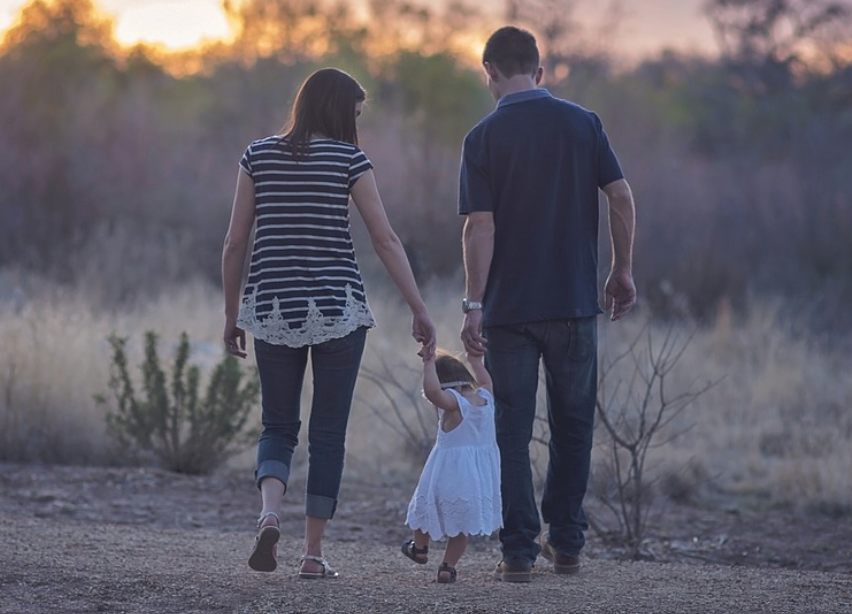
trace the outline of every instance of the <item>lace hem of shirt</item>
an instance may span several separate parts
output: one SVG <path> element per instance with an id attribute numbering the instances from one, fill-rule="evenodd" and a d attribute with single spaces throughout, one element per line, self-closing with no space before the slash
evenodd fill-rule
<path id="1" fill-rule="evenodd" d="M 237 324 L 256 338 L 274 345 L 283 345 L 294 348 L 317 344 L 343 337 L 363 326 L 370 328 L 377 326 L 368 304 L 355 299 L 350 285 L 346 285 L 346 300 L 342 315 L 333 317 L 323 315 L 313 298 L 307 298 L 308 307 L 305 319 L 301 326 L 295 328 L 282 316 L 278 298 L 274 298 L 272 311 L 264 319 L 258 319 L 256 315 L 257 288 L 243 298 Z"/>

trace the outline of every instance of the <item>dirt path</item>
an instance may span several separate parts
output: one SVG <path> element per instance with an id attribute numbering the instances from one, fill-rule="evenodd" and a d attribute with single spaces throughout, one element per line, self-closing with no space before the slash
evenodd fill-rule
<path id="1" fill-rule="evenodd" d="M 746 613 L 852 613 L 852 561 L 849 556 L 850 523 L 833 521 L 834 563 L 822 547 L 812 564 L 836 571 L 772 568 L 773 560 L 765 560 L 761 566 L 699 563 L 695 553 L 676 562 L 625 562 L 612 558 L 612 552 L 591 540 L 580 576 L 556 577 L 542 560 L 530 585 L 494 583 L 489 574 L 499 556 L 494 540 L 477 540 L 459 566 L 459 582 L 453 586 L 434 583 L 435 565 L 414 566 L 398 552 L 397 545 L 406 535 L 400 519 L 406 497 L 404 487 L 350 483 L 339 516 L 330 526 L 325 554 L 342 573 L 338 580 L 302 581 L 295 574 L 300 549 L 301 503 L 295 495 L 285 515 L 279 570 L 271 574 L 252 573 L 245 564 L 253 533 L 251 522 L 257 503 L 256 493 L 244 476 L 193 478 L 156 471 L 79 468 L 50 469 L 0 464 L 0 613 L 5 614 L 80 613 L 188 614 L 193 613 L 338 613 L 383 612 L 534 613 L 565 612 Z M 695 518 L 704 524 L 701 540 L 722 532 L 742 550 L 756 548 L 723 526 L 709 527 L 707 514 Z"/>

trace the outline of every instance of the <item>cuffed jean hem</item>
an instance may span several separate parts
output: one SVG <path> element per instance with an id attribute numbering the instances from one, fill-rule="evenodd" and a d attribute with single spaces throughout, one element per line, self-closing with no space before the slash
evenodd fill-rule
<path id="1" fill-rule="evenodd" d="M 584 510 L 580 507 L 580 518 L 567 526 L 563 527 L 549 523 L 548 531 L 549 535 L 548 539 L 553 547 L 562 554 L 568 556 L 578 556 L 580 552 L 584 547 L 586 542 L 584 533 L 589 527 Z"/>
<path id="2" fill-rule="evenodd" d="M 501 543 L 501 551 L 503 560 L 508 564 L 514 566 L 518 566 L 533 565 L 539 555 L 541 550 L 540 546 L 535 540 L 536 536 L 526 535 L 519 535 L 507 536 L 502 530 L 499 535 Z"/>
<path id="3" fill-rule="evenodd" d="M 281 461 L 273 460 L 265 460 L 260 463 L 255 472 L 255 478 L 256 486 L 260 488 L 262 479 L 271 477 L 280 480 L 286 486 L 288 482 L 290 473 L 290 467 Z"/>
<path id="4" fill-rule="evenodd" d="M 337 504 L 337 499 L 320 495 L 306 494 L 305 509 L 306 516 L 322 519 L 332 519 L 336 510 Z"/>

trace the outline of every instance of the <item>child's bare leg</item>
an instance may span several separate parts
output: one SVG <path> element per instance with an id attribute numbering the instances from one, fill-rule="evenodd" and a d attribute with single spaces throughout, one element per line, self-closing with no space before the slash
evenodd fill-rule
<path id="1" fill-rule="evenodd" d="M 422 549 L 428 546 L 430 542 L 430 538 L 429 534 L 422 531 L 417 528 L 414 532 L 414 544 L 418 549 Z"/>
<path id="2" fill-rule="evenodd" d="M 457 574 L 455 568 L 465 550 L 468 542 L 468 536 L 464 533 L 448 539 L 444 555 L 444 559 L 438 570 L 437 583 L 455 583 Z"/>
<path id="3" fill-rule="evenodd" d="M 445 549 L 443 563 L 445 563 L 451 567 L 455 567 L 465 551 L 468 543 L 468 536 L 465 534 L 461 534 L 449 538 Z"/>

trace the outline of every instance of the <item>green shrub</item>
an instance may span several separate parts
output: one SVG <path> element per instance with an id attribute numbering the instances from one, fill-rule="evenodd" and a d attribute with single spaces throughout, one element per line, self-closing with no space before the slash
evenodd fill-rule
<path id="1" fill-rule="evenodd" d="M 168 383 L 157 353 L 158 337 L 152 330 L 145 333 L 145 356 L 140 368 L 142 373 L 141 394 L 137 396 L 129 370 L 126 349 L 127 339 L 112 335 L 108 339 L 113 351 L 108 386 L 113 403 L 104 394 L 96 395 L 96 402 L 109 407 L 106 417 L 107 431 L 129 453 L 153 456 L 164 468 L 181 473 L 194 474 L 210 473 L 230 457 L 244 448 L 258 436 L 256 429 L 247 429 L 248 419 L 259 398 L 259 384 L 256 377 L 248 377 L 244 383 L 244 374 L 236 358 L 227 354 L 213 369 L 204 399 L 199 398 L 201 374 L 198 366 L 189 364 L 190 344 L 186 333 L 181 334 Z"/>

